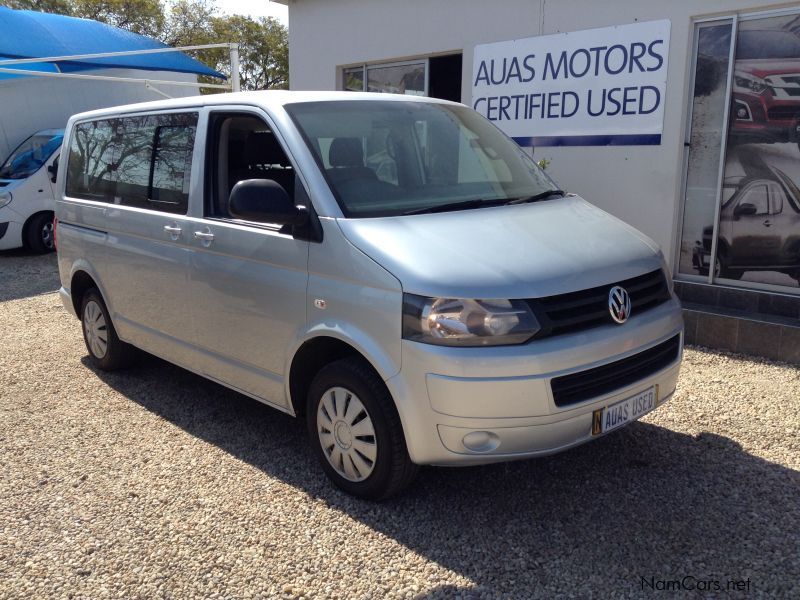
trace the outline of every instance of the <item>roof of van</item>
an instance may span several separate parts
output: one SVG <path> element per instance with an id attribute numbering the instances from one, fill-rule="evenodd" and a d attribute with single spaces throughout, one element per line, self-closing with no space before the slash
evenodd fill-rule
<path id="1" fill-rule="evenodd" d="M 262 90 L 219 94 L 203 95 L 139 103 L 101 109 L 83 113 L 73 116 L 73 120 L 80 120 L 129 113 L 221 105 L 236 105 L 263 106 L 267 108 L 278 107 L 293 103 L 323 101 L 346 101 L 365 100 L 426 102 L 455 105 L 459 103 L 428 97 L 409 95 L 363 92 L 335 91 L 300 91 L 278 90 Z"/>
<path id="2" fill-rule="evenodd" d="M 93 20 L 26 10 L 15 10 L 0 5 L 0 60 L 9 59 L 39 58 L 167 48 L 165 44 L 154 39 L 127 31 Z M 147 54 L 37 63 L 26 63 L 6 68 L 51 72 L 70 72 L 114 68 L 177 72 L 225 78 L 222 74 L 181 52 Z M 0 72 L 0 80 L 24 76 Z"/>

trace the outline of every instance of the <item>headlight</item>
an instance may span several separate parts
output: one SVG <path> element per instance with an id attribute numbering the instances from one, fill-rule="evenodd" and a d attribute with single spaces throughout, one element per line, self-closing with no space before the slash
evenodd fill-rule
<path id="1" fill-rule="evenodd" d="M 11 193 L 9 192 L 0 192 L 0 208 L 1 208 L 7 205 L 12 201 L 13 197 Z"/>
<path id="2" fill-rule="evenodd" d="M 403 308 L 403 338 L 430 344 L 450 346 L 487 346 L 521 344 L 527 341 L 540 330 L 540 326 L 532 311 L 525 302 L 520 300 L 428 298 L 404 293 Z"/>
<path id="3" fill-rule="evenodd" d="M 742 91 L 756 93 L 760 93 L 768 87 L 764 80 L 755 76 L 741 72 L 734 73 L 734 85 Z"/>

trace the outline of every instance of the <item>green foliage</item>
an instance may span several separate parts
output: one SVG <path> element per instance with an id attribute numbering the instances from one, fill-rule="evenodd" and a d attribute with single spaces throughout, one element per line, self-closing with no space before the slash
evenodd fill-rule
<path id="1" fill-rule="evenodd" d="M 539 160 L 538 159 L 537 164 L 542 170 L 546 170 L 549 165 L 551 162 L 550 160 L 543 158 Z"/>
<path id="2" fill-rule="evenodd" d="M 92 19 L 140 34 L 155 38 L 171 46 L 185 46 L 232 42 L 240 45 L 240 81 L 243 90 L 251 90 L 288 87 L 288 33 L 286 27 L 273 18 L 255 19 L 239 15 L 220 15 L 214 0 L 173 0 L 166 2 L 159 0 L 0 0 L 11 8 L 42 11 Z M 197 52 L 195 56 L 204 63 L 230 76 L 229 51 L 223 48 Z"/>
<path id="3" fill-rule="evenodd" d="M 220 40 L 231 40 L 239 43 L 241 88 L 247 90 L 252 90 L 288 87 L 288 33 L 286 27 L 271 17 L 256 20 L 238 15 L 227 17 L 215 17 L 212 23 L 213 37 Z M 229 64 L 224 59 L 217 62 L 217 68 L 227 74 L 229 70 Z"/>

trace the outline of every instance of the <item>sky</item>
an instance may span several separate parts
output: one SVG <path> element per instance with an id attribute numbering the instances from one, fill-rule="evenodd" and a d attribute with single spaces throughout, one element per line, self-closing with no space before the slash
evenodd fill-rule
<path id="1" fill-rule="evenodd" d="M 237 14 L 246 15 L 254 17 L 266 16 L 270 16 L 274 17 L 284 24 L 288 26 L 288 7 L 278 3 L 266 0 L 217 0 L 216 4 L 221 11 L 227 14 Z"/>

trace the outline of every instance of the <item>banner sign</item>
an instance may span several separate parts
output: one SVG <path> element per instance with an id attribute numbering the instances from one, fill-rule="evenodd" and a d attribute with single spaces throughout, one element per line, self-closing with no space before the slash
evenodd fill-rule
<path id="1" fill-rule="evenodd" d="M 492 121 L 522 146 L 657 145 L 661 143 L 667 75 L 670 27 L 669 19 L 477 45 L 474 50 L 472 107 Z"/>

